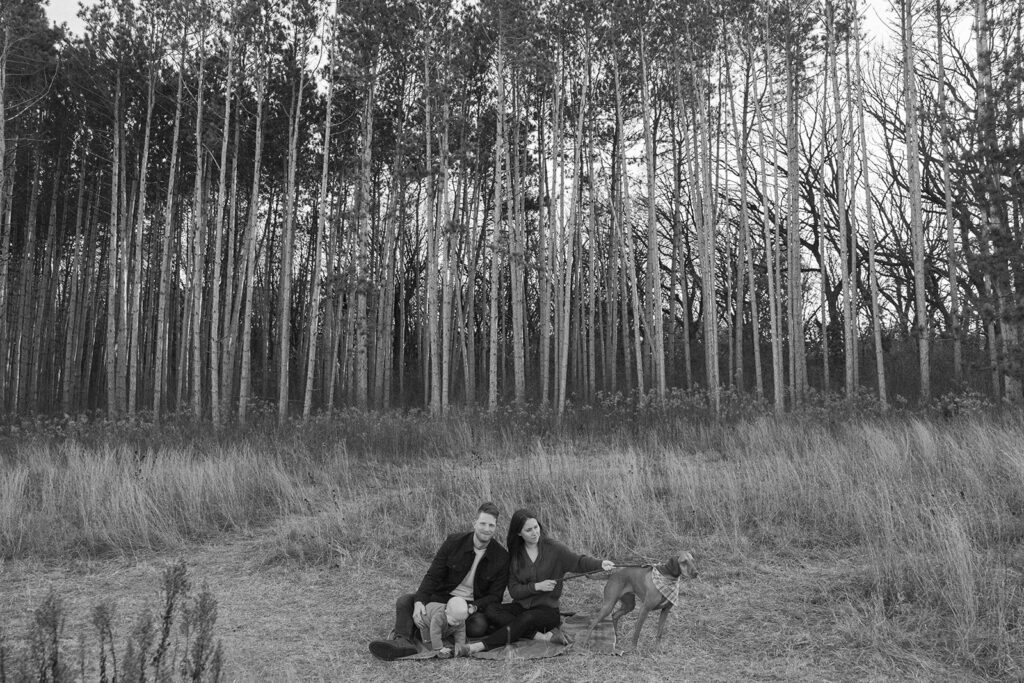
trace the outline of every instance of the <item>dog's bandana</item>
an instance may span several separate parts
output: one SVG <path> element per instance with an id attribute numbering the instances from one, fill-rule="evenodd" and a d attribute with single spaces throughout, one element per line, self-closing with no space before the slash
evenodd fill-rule
<path id="1" fill-rule="evenodd" d="M 657 567 L 652 567 L 652 580 L 654 585 L 662 595 L 674 605 L 678 602 L 679 594 L 679 577 L 672 577 L 661 573 Z"/>

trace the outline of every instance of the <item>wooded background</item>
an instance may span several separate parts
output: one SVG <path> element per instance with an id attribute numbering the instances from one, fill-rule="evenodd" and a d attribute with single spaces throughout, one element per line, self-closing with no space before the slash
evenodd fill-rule
<path id="1" fill-rule="evenodd" d="M 112 417 L 188 412 L 218 424 L 245 420 L 254 401 L 275 402 L 281 418 L 337 407 L 425 406 L 438 415 L 453 405 L 548 404 L 556 410 L 618 392 L 655 396 L 702 387 L 716 409 L 724 388 L 766 399 L 780 412 L 824 393 L 869 391 L 884 404 L 898 394 L 925 405 L 939 392 L 975 390 L 997 399 L 1020 399 L 1024 205 L 1024 1 L 893 2 L 886 10 L 890 39 L 866 49 L 858 0 L 390 0 L 290 1 L 102 0 L 86 11 L 84 36 L 70 37 L 47 23 L 40 0 L 2 0 L 0 25 L 0 412 L 8 416 L 103 409 Z"/>

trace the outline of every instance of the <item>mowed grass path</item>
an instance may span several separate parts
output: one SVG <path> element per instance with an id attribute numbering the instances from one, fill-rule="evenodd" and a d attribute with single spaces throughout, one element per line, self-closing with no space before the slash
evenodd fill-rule
<path id="1" fill-rule="evenodd" d="M 189 424 L 155 427 L 58 425 L 24 436 L 0 435 L 0 626 L 21 643 L 33 610 L 53 587 L 68 604 L 68 639 L 88 631 L 90 608 L 114 599 L 124 634 L 144 605 L 157 606 L 160 569 L 182 556 L 196 584 L 207 581 L 220 604 L 219 627 L 232 679 L 392 680 L 398 678 L 545 680 L 861 680 L 1010 679 L 1024 677 L 1024 427 L 1021 415 L 944 419 L 821 412 L 779 420 L 758 416 L 715 424 L 670 403 L 658 406 L 606 405 L 602 411 L 573 415 L 560 424 L 532 413 L 430 419 L 422 415 L 345 413 L 279 429 L 262 420 L 247 432 L 196 433 Z M 672 619 L 665 653 L 609 657 L 574 655 L 543 662 L 386 664 L 370 659 L 365 646 L 390 628 L 394 597 L 415 587 L 444 534 L 467 525 L 481 500 L 494 500 L 504 512 L 499 535 L 514 507 L 533 507 L 556 537 L 583 551 L 624 563 L 659 560 L 686 548 L 694 553 L 704 572 Z M 567 587 L 565 609 L 592 613 L 599 602 L 601 582 L 578 579 Z M 641 642 L 650 642 L 655 628 L 651 621 Z"/>

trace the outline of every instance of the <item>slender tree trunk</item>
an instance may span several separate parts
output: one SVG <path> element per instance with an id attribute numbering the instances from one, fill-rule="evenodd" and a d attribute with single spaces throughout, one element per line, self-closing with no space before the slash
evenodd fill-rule
<path id="1" fill-rule="evenodd" d="M 86 247 L 83 226 L 86 188 L 85 181 L 88 166 L 83 164 L 80 175 L 77 196 L 73 250 L 68 268 L 69 291 L 66 324 L 64 328 L 65 336 L 64 356 L 61 374 L 61 409 L 63 413 L 68 414 L 74 411 L 73 404 L 75 387 L 80 382 L 75 363 L 76 353 L 82 342 L 79 335 L 79 321 L 83 314 L 84 302 L 80 302 L 80 291 L 83 279 L 82 266 Z M 0 306 L 0 320 L 6 315 L 5 307 Z M 2 379 L 3 356 L 0 354 L 0 379 Z"/>
<path id="2" fill-rule="evenodd" d="M 228 153 L 231 123 L 231 103 L 233 95 L 234 61 L 233 40 L 228 47 L 227 81 L 225 87 L 225 98 L 217 202 L 211 290 L 212 296 L 210 323 L 210 394 L 211 414 L 214 426 L 219 427 L 222 423 L 220 390 L 221 384 L 221 331 L 220 327 L 221 313 L 221 261 L 224 238 L 224 211 L 226 202 Z"/>
<path id="3" fill-rule="evenodd" d="M 117 323 L 119 316 L 118 283 L 118 272 L 119 226 L 121 154 L 120 149 L 122 132 L 121 121 L 121 77 L 119 72 L 115 84 L 112 164 L 110 217 L 108 227 L 109 234 L 107 272 L 108 278 L 105 345 L 105 361 L 108 416 L 115 419 L 123 413 L 124 407 L 117 390 L 118 354 L 126 351 L 117 347 Z"/>
<path id="4" fill-rule="evenodd" d="M 846 158 L 846 140 L 838 71 L 838 49 L 835 24 L 835 9 L 832 0 L 827 0 L 826 8 L 827 20 L 827 38 L 829 43 L 828 56 L 835 116 L 836 162 L 836 185 L 837 207 L 840 247 L 840 276 L 842 280 L 843 306 L 844 364 L 845 376 L 844 387 L 846 396 L 851 397 L 856 390 L 854 367 L 855 351 L 854 347 L 855 309 L 853 305 L 854 293 L 850 263 L 850 234 L 847 217 Z"/>
<path id="5" fill-rule="evenodd" d="M 370 286 L 369 277 L 370 242 L 370 187 L 372 168 L 373 118 L 375 103 L 377 72 L 377 58 L 375 54 L 370 57 L 367 74 L 368 82 L 362 116 L 362 130 L 359 166 L 360 173 L 357 214 L 358 222 L 356 237 L 356 282 L 354 319 L 355 327 L 353 331 L 355 346 L 354 404 L 364 411 L 368 405 L 368 384 L 367 291 Z"/>
<path id="6" fill-rule="evenodd" d="M 505 146 L 504 132 L 503 81 L 503 37 L 499 34 L 496 58 L 496 80 L 498 96 L 497 125 L 494 153 L 494 193 L 492 226 L 489 311 L 488 409 L 491 413 L 497 409 L 498 389 L 498 331 L 499 317 L 498 313 L 499 293 L 498 285 L 499 273 L 499 239 L 502 216 L 502 158 Z"/>
<path id="7" fill-rule="evenodd" d="M 449 106 L 447 95 L 443 93 L 441 107 L 440 174 L 441 191 L 440 204 L 440 229 L 439 242 L 442 249 L 443 285 L 441 293 L 440 344 L 440 409 L 442 415 L 448 411 L 452 358 L 451 330 L 452 302 L 452 291 L 455 266 L 453 266 L 454 252 L 451 215 L 449 203 L 449 171 L 448 167 L 449 127 Z"/>
<path id="8" fill-rule="evenodd" d="M 801 225 L 799 207 L 799 158 L 797 74 L 794 54 L 787 57 L 787 159 L 788 163 L 787 184 L 789 206 L 788 237 L 788 251 L 789 317 L 791 352 L 793 402 L 798 405 L 802 403 L 806 393 L 807 381 L 805 336 L 802 294 L 802 266 L 800 232 Z"/>
<path id="9" fill-rule="evenodd" d="M 7 321 L 8 309 L 8 276 L 11 236 L 8 186 L 10 179 L 7 174 L 6 103 L 7 63 L 11 42 L 10 27 L 5 20 L 3 30 L 3 39 L 0 45 L 0 328 L 0 375 L 0 386 L 9 387 L 12 373 L 8 372 L 7 351 L 8 353 L 10 328 Z M 0 395 L 0 412 L 4 411 L 6 398 Z"/>
<path id="10" fill-rule="evenodd" d="M 312 288 L 310 304 L 309 341 L 305 379 L 305 387 L 303 405 L 303 419 L 307 421 L 311 413 L 318 338 L 321 283 L 320 267 L 328 209 L 328 184 L 330 160 L 334 82 L 333 40 L 334 33 L 332 28 L 328 44 L 330 67 L 327 78 L 326 108 L 324 122 L 323 148 L 320 186 L 319 190 L 315 244 L 311 270 Z M 334 17 L 329 15 L 328 21 L 333 21 Z"/>
<path id="11" fill-rule="evenodd" d="M 926 307 L 924 245 L 925 238 L 922 214 L 922 194 L 920 166 L 916 80 L 911 0 L 903 0 L 903 55 L 906 119 L 908 185 L 914 270 L 916 319 L 914 335 L 918 338 L 919 352 L 920 390 L 919 401 L 921 406 L 929 404 L 931 396 L 928 311 Z"/>
<path id="12" fill-rule="evenodd" d="M 655 201 L 656 193 L 656 169 L 655 146 L 651 108 L 651 100 L 646 40 L 641 35 L 640 56 L 641 68 L 642 104 L 648 191 L 647 209 L 648 235 L 647 261 L 648 269 L 648 302 L 650 326 L 648 330 L 652 357 L 652 367 L 653 381 L 659 399 L 664 399 L 666 395 L 666 385 L 660 256 Z"/>
<path id="13" fill-rule="evenodd" d="M 205 105 L 205 76 L 206 58 L 201 39 L 197 91 L 196 89 L 195 150 L 196 168 L 194 182 L 193 207 L 193 256 L 191 289 L 189 308 L 191 315 L 189 327 L 188 340 L 183 340 L 183 348 L 191 344 L 191 365 L 185 364 L 181 366 L 184 375 L 191 368 L 191 382 L 190 393 L 192 414 L 197 419 L 202 418 L 203 376 L 202 333 L 207 242 L 207 225 L 204 195 L 205 191 L 206 151 L 203 140 Z"/>
<path id="14" fill-rule="evenodd" d="M 959 386 L 963 379 L 963 366 L 959 306 L 960 297 L 958 279 L 959 260 L 955 246 L 955 220 L 953 210 L 952 185 L 950 175 L 950 141 L 949 122 L 946 107 L 946 86 L 945 79 L 943 1 L 935 0 L 936 30 L 937 94 L 942 158 L 943 160 L 942 175 L 947 241 L 947 255 L 950 301 L 950 335 L 952 339 L 954 380 Z"/>
<path id="15" fill-rule="evenodd" d="M 157 327 L 155 338 L 154 391 L 153 408 L 154 418 L 158 423 L 162 413 L 164 389 L 167 383 L 166 362 L 169 352 L 169 329 L 168 319 L 169 313 L 171 253 L 175 242 L 175 231 L 172 225 L 173 216 L 181 115 L 183 97 L 184 57 L 178 69 L 178 79 L 170 160 L 168 174 L 168 183 L 163 218 L 163 242 L 160 276 Z"/>
<path id="16" fill-rule="evenodd" d="M 550 259 L 550 241 L 552 232 L 548 199 L 551 195 L 547 170 L 548 160 L 544 123 L 544 98 L 542 94 L 539 98 L 537 114 L 538 126 L 538 157 L 541 161 L 538 165 L 539 200 L 538 215 L 537 260 L 541 265 L 538 273 L 539 305 L 538 316 L 539 335 L 538 344 L 540 401 L 541 405 L 546 405 L 550 399 L 550 390 L 551 364 L 550 360 L 551 342 L 551 301 L 552 273 L 548 266 Z"/>
<path id="17" fill-rule="evenodd" d="M 642 396 L 645 392 L 641 326 L 642 310 L 640 306 L 635 266 L 633 256 L 634 251 L 632 241 L 631 204 L 628 187 L 629 177 L 626 171 L 625 156 L 623 109 L 617 61 L 612 63 L 615 86 L 617 133 L 619 139 L 617 144 L 620 200 L 620 247 L 623 258 L 623 265 L 627 271 L 625 274 L 632 306 L 632 335 L 638 395 Z M 624 310 L 622 323 L 626 324 L 626 314 Z M 624 298 L 623 303 L 624 309 L 626 305 Z"/>
<path id="18" fill-rule="evenodd" d="M 283 424 L 287 417 L 290 394 L 291 319 L 292 297 L 292 278 L 294 239 L 295 200 L 299 134 L 301 128 L 302 106 L 305 84 L 305 70 L 300 66 L 300 74 L 297 87 L 293 94 L 293 103 L 289 118 L 289 139 L 286 187 L 280 273 L 280 287 L 278 333 L 278 422 Z"/>
<path id="19" fill-rule="evenodd" d="M 244 272 L 241 282 L 241 307 L 242 313 L 240 326 L 242 335 L 238 419 L 239 424 L 246 424 L 251 385 L 252 345 L 252 328 L 255 287 L 254 283 L 256 262 L 255 244 L 256 226 L 259 214 L 259 195 L 263 140 L 263 116 L 267 71 L 263 66 L 256 78 L 256 105 L 255 136 L 253 158 L 253 178 L 249 201 L 249 209 L 243 241 L 244 256 L 242 265 Z"/>
<path id="20" fill-rule="evenodd" d="M 147 89 L 146 119 L 142 157 L 140 165 L 139 195 L 135 225 L 135 246 L 131 309 L 129 362 L 128 401 L 128 417 L 135 419 L 137 401 L 140 395 L 139 384 L 139 371 L 141 366 L 140 351 L 142 347 L 140 337 L 140 323 L 142 303 L 142 270 L 144 231 L 146 212 L 148 165 L 153 111 L 155 103 L 155 69 L 151 67 L 148 73 Z"/>
<path id="21" fill-rule="evenodd" d="M 879 290 L 876 260 L 876 235 L 873 208 L 874 201 L 872 194 L 867 149 L 865 118 L 865 94 L 860 59 L 861 54 L 860 37 L 860 19 L 856 30 L 855 69 L 857 76 L 857 87 L 861 167 L 861 174 L 864 185 L 865 207 L 867 220 L 869 283 L 871 294 L 871 309 L 874 349 L 879 402 L 884 409 L 888 407 L 884 359 L 881 330 L 881 320 L 879 308 Z M 860 16 L 855 1 L 854 12 L 856 16 Z"/>
<path id="22" fill-rule="evenodd" d="M 721 404 L 718 358 L 718 334 L 717 301 L 715 286 L 716 258 L 716 228 L 712 205 L 713 199 L 711 176 L 711 138 L 708 105 L 707 85 L 703 76 L 694 76 L 699 82 L 695 84 L 698 104 L 696 110 L 699 122 L 698 143 L 700 153 L 697 162 L 700 178 L 699 185 L 701 224 L 699 234 L 699 255 L 701 267 L 701 288 L 703 313 L 706 378 L 711 405 L 716 416 L 720 414 Z"/>
<path id="23" fill-rule="evenodd" d="M 507 166 L 510 172 L 511 192 L 508 199 L 509 229 L 509 272 L 510 280 L 514 400 L 517 405 L 522 405 L 526 399 L 526 360 L 525 355 L 526 339 L 524 314 L 525 310 L 525 228 L 523 224 L 521 165 L 519 151 L 520 137 L 519 82 L 521 78 L 513 71 L 512 84 L 512 111 L 513 129 L 506 152 Z M 504 112 L 504 103 L 499 101 L 499 111 Z"/>
<path id="24" fill-rule="evenodd" d="M 424 361 L 429 364 L 429 372 L 425 376 L 425 388 L 431 415 L 439 416 L 442 412 L 441 375 L 441 337 L 439 325 L 439 303 L 438 242 L 439 238 L 435 212 L 435 193 L 433 163 L 433 136 L 431 82 L 431 64 L 434 58 L 432 44 L 432 33 L 428 33 L 428 38 L 424 54 L 423 70 L 424 76 L 424 104 L 426 159 L 427 172 L 425 180 L 426 187 L 425 236 L 427 243 L 426 281 L 426 357 Z"/>
<path id="25" fill-rule="evenodd" d="M 239 239 L 238 218 L 238 167 L 241 154 L 240 149 L 241 125 L 235 125 L 234 130 L 233 155 L 231 166 L 231 186 L 228 202 L 229 209 L 225 237 L 228 258 L 225 270 L 227 279 L 225 286 L 224 322 L 221 335 L 223 340 L 223 351 L 221 363 L 221 382 L 220 397 L 222 406 L 220 410 L 222 418 L 230 413 L 236 381 L 236 353 L 241 300 L 241 290 L 244 271 L 244 256 L 239 254 L 237 258 L 242 268 L 236 268 L 236 252 L 244 248 L 244 231 Z"/>

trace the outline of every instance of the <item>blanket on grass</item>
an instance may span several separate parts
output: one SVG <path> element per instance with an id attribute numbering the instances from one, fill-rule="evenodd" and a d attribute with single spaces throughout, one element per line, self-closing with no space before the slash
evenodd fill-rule
<path id="1" fill-rule="evenodd" d="M 573 651 L 592 652 L 604 654 L 621 654 L 616 645 L 616 638 L 613 623 L 609 620 L 602 621 L 595 628 L 588 642 L 581 644 L 591 617 L 583 615 L 572 615 L 564 619 L 560 629 L 571 641 L 569 645 L 558 644 L 547 641 L 521 640 L 506 646 L 472 654 L 472 658 L 492 660 L 519 659 L 537 659 L 557 656 Z M 424 660 L 438 658 L 438 654 L 421 643 L 416 643 L 421 651 L 400 660 Z"/>

